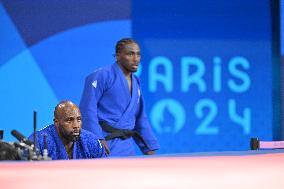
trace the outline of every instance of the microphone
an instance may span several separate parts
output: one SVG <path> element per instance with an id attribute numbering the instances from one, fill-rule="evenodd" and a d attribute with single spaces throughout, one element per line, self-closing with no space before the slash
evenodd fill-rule
<path id="1" fill-rule="evenodd" d="M 11 134 L 21 142 L 22 142 L 27 145 L 32 146 L 33 144 L 34 143 L 29 140 L 24 136 L 22 134 L 15 130 L 13 130 L 12 129 Z"/>

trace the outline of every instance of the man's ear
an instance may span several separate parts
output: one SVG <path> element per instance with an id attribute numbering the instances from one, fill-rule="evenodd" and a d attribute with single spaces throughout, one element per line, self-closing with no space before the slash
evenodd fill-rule
<path id="1" fill-rule="evenodd" d="M 54 122 L 54 124 L 57 128 L 59 124 L 58 119 L 54 118 L 53 120 Z"/>

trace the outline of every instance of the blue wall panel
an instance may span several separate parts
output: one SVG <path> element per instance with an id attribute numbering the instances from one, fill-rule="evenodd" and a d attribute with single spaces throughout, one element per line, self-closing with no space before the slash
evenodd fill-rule
<path id="1" fill-rule="evenodd" d="M 67 98 L 78 104 L 81 96 L 85 76 L 97 68 L 114 62 L 113 54 L 116 41 L 123 37 L 133 36 L 140 44 L 142 52 L 142 63 L 138 74 L 141 79 L 143 94 L 145 98 L 148 116 L 161 145 L 160 153 L 170 153 L 200 151 L 235 150 L 249 150 L 249 138 L 256 136 L 263 140 L 272 140 L 273 133 L 272 84 L 272 41 L 270 0 L 254 0 L 245 2 L 240 0 L 229 1 L 223 0 L 211 1 L 207 0 L 149 1 L 128 0 L 110 1 L 52 1 L 37 0 L 17 1 L 2 0 L 0 6 L 0 54 L 0 98 L 3 109 L 0 119 L 0 127 L 5 130 L 5 140 L 14 140 L 9 131 L 16 128 L 28 136 L 32 131 L 32 112 L 37 109 L 39 118 L 38 127 L 43 127 L 52 122 L 52 111 L 57 102 Z"/>

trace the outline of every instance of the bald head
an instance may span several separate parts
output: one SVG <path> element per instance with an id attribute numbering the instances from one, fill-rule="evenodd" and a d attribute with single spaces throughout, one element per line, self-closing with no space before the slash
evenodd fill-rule
<path id="1" fill-rule="evenodd" d="M 54 118 L 57 119 L 61 119 L 61 118 L 66 116 L 63 115 L 77 112 L 80 112 L 79 107 L 78 109 L 77 105 L 70 101 L 62 101 L 55 107 L 54 114 Z"/>
<path id="2" fill-rule="evenodd" d="M 62 101 L 55 107 L 54 114 L 54 123 L 61 138 L 66 141 L 74 141 L 78 139 L 80 135 L 81 125 L 81 114 L 79 109 L 73 102 L 69 101 Z"/>

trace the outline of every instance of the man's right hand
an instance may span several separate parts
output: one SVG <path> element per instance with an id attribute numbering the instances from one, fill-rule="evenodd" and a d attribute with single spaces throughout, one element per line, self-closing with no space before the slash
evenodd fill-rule
<path id="1" fill-rule="evenodd" d="M 107 157 L 110 153 L 110 151 L 107 143 L 106 140 L 100 140 L 100 141 L 103 145 L 106 151 L 106 152 Z"/>

